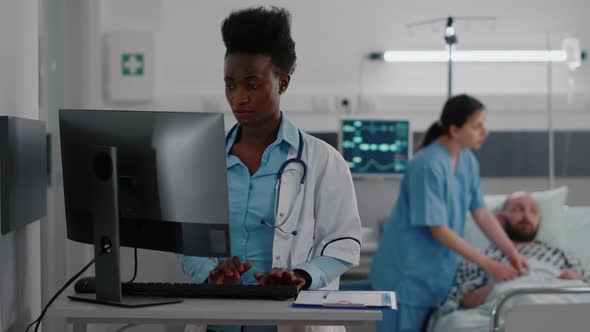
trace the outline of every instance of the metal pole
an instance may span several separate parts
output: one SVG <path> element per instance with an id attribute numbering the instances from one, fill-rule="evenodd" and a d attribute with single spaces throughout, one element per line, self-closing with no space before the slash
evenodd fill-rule
<path id="1" fill-rule="evenodd" d="M 554 135 L 553 119 L 552 98 L 552 63 L 550 59 L 548 59 L 547 64 L 547 97 L 546 101 L 547 105 L 548 127 L 548 149 L 549 157 L 548 155 L 549 163 L 549 188 L 551 189 L 555 187 L 555 176 Z M 551 49 L 550 40 L 550 34 L 546 32 L 546 45 L 548 53 Z"/>
<path id="2" fill-rule="evenodd" d="M 449 53 L 448 66 L 448 89 L 447 98 L 450 98 L 452 95 L 452 68 L 453 64 L 452 55 L 452 50 L 453 46 L 454 45 L 450 44 L 448 46 Z"/>

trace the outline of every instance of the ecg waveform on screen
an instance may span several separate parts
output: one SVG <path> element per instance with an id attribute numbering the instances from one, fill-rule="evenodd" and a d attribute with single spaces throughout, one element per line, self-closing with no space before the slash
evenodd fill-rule
<path id="1" fill-rule="evenodd" d="M 341 144 L 343 156 L 347 162 L 352 173 L 379 174 L 386 174 L 390 173 L 395 174 L 404 173 L 408 159 L 408 155 L 411 149 L 409 137 L 409 122 L 396 120 L 344 120 L 342 123 L 342 139 Z"/>
<path id="2" fill-rule="evenodd" d="M 365 173 L 371 169 L 371 167 L 372 167 L 381 172 L 392 171 L 397 171 L 396 166 L 398 165 L 392 164 L 388 164 L 384 165 L 373 159 L 371 159 L 365 163 L 365 165 L 357 169 L 356 171 L 361 173 Z"/>

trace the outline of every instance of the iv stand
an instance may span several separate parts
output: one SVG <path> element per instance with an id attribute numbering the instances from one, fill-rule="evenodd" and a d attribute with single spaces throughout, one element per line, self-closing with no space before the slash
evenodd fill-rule
<path id="1" fill-rule="evenodd" d="M 452 54 L 454 46 L 457 43 L 457 39 L 454 33 L 453 21 L 453 17 L 448 17 L 447 22 L 447 31 L 445 34 L 445 41 L 447 45 L 448 53 L 448 80 L 447 99 L 452 96 L 452 80 L 453 59 Z M 449 29 L 453 29 L 453 34 L 451 35 L 448 34 Z"/>
<path id="2" fill-rule="evenodd" d="M 554 159 L 555 155 L 554 150 L 554 132 L 553 119 L 552 96 L 552 61 L 547 61 L 547 97 L 546 102 L 548 122 L 548 150 L 549 181 L 549 189 L 553 189 L 555 186 L 555 163 Z M 546 33 L 546 45 L 548 53 L 551 50 L 550 45 L 550 37 L 549 33 Z"/>
<path id="3" fill-rule="evenodd" d="M 495 22 L 495 17 L 481 16 L 474 16 L 456 17 L 448 16 L 450 17 L 427 20 L 409 24 L 407 26 L 408 29 L 412 29 L 421 26 L 434 24 L 442 21 L 446 21 L 446 28 L 444 37 L 448 52 L 448 68 L 447 91 L 447 97 L 450 98 L 453 92 L 452 85 L 453 87 L 453 53 L 454 45 L 457 44 L 457 39 L 454 24 L 456 20 L 467 21 L 490 21 Z"/>

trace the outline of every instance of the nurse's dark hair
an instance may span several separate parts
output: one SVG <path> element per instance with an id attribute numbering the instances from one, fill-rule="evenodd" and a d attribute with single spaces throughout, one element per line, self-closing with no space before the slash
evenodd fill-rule
<path id="1" fill-rule="evenodd" d="M 424 148 L 440 137 L 449 134 L 451 126 L 455 126 L 459 128 L 463 126 L 473 114 L 481 110 L 485 107 L 480 101 L 466 94 L 462 94 L 449 98 L 446 102 L 443 108 L 440 118 L 432 124 L 422 138 L 421 142 L 419 145 L 418 149 Z"/>
<path id="2" fill-rule="evenodd" d="M 223 40 L 226 47 L 226 57 L 231 54 L 244 53 L 262 54 L 270 57 L 273 65 L 281 74 L 291 74 L 294 69 L 296 60 L 295 43 L 292 38 L 290 30 L 291 20 L 291 15 L 286 9 L 272 6 L 273 7 L 257 7 L 244 9 L 232 12 L 222 23 L 221 31 Z"/>

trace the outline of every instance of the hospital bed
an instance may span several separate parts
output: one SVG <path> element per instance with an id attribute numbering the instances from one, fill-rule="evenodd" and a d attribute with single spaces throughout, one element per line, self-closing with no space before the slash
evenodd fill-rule
<path id="1" fill-rule="evenodd" d="M 431 317 L 428 328 L 428 332 L 469 331 L 473 332 L 486 331 L 496 332 L 503 331 L 507 332 L 550 331 L 590 331 L 590 286 L 582 283 L 573 286 L 558 283 L 545 287 L 541 286 L 512 289 L 505 292 L 494 298 L 486 309 L 449 309 L 444 306 L 435 311 Z M 561 226 L 566 240 L 560 246 L 564 249 L 574 252 L 581 261 L 586 271 L 590 271 L 590 243 L 588 239 L 590 235 L 590 206 L 578 207 L 563 206 L 563 210 Z M 469 241 L 470 234 L 466 229 L 466 237 Z"/>
<path id="2" fill-rule="evenodd" d="M 533 288 L 524 288 L 507 292 L 496 301 L 492 308 L 490 323 L 490 332 L 511 331 L 527 332 L 550 331 L 574 331 L 581 330 L 586 331 L 590 326 L 590 303 L 545 304 L 525 305 L 519 305 L 514 307 L 506 313 L 504 324 L 502 329 L 500 322 L 501 313 L 503 306 L 515 297 L 531 294 L 590 294 L 590 287 L 564 287 L 560 288 L 540 287 Z"/>

